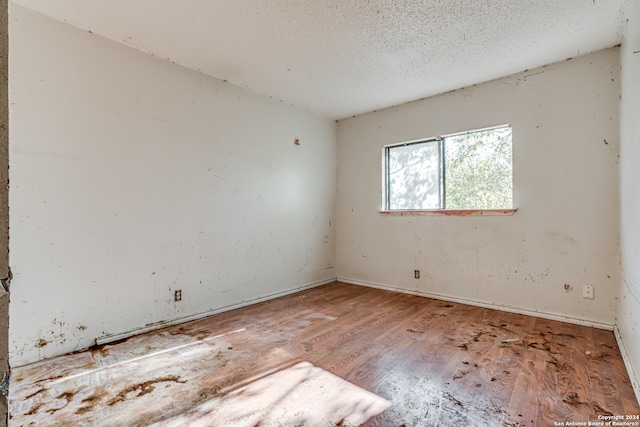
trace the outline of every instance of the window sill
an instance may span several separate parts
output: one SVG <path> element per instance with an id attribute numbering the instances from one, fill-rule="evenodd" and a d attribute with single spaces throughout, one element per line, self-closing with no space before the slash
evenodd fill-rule
<path id="1" fill-rule="evenodd" d="M 387 216 L 512 216 L 518 209 L 498 209 L 462 210 L 445 210 L 386 210 L 380 211 L 380 214 Z"/>

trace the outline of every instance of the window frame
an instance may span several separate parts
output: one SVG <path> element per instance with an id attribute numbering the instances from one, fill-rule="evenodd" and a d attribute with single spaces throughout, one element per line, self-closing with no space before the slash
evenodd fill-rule
<path id="1" fill-rule="evenodd" d="M 390 195 L 388 190 L 390 185 L 389 163 L 389 153 L 391 148 L 434 142 L 438 141 L 438 150 L 440 174 L 439 175 L 439 190 L 440 206 L 446 206 L 446 194 L 445 190 L 446 170 L 446 162 L 445 158 L 446 154 L 446 139 L 451 137 L 503 128 L 509 128 L 513 130 L 511 123 L 507 123 L 488 127 L 418 139 L 383 145 L 382 148 L 382 207 L 379 212 L 384 215 L 391 216 L 419 216 L 423 215 L 432 216 L 483 216 L 506 215 L 513 215 L 518 209 L 514 207 L 501 209 L 468 209 L 464 210 L 456 209 L 439 208 L 435 209 L 389 209 L 390 203 Z M 513 156 L 512 158 L 512 184 L 513 182 Z M 512 206 L 515 205 L 512 192 Z M 512 141 L 512 151 L 513 149 L 513 139 Z"/>

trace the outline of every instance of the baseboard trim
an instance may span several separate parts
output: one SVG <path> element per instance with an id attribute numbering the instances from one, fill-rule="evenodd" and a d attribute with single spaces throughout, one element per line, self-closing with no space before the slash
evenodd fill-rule
<path id="1" fill-rule="evenodd" d="M 191 315 L 173 319 L 158 322 L 124 332 L 115 334 L 106 335 L 95 339 L 95 345 L 102 345 L 129 338 L 136 335 L 191 321 L 200 319 L 220 313 L 262 302 L 316 287 L 334 282 L 338 279 L 335 277 L 332 278 L 314 282 L 277 292 L 256 298 L 242 301 L 242 302 Z"/>
<path id="2" fill-rule="evenodd" d="M 639 377 L 637 376 L 630 358 L 628 354 L 621 335 L 616 323 L 613 330 L 618 346 L 626 368 L 628 374 L 637 400 L 640 404 L 640 384 Z"/>
<path id="3" fill-rule="evenodd" d="M 614 330 L 614 325 L 601 322 L 582 319 L 551 313 L 528 310 L 510 306 L 500 305 L 464 298 L 428 292 L 409 290 L 384 284 L 372 282 L 356 280 L 338 276 L 337 280 L 341 282 L 362 286 L 402 293 L 452 302 L 492 309 L 508 312 L 536 317 L 596 328 L 610 331 Z"/>

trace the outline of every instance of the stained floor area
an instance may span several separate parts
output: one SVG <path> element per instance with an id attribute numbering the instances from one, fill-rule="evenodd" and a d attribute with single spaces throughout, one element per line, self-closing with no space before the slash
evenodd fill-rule
<path id="1" fill-rule="evenodd" d="M 25 426 L 272 425 L 260 404 L 281 412 L 297 411 L 293 425 L 349 425 L 354 419 L 368 426 L 550 426 L 556 423 L 598 421 L 599 416 L 640 415 L 640 410 L 612 332 L 554 321 L 340 283 L 334 283 L 284 297 L 134 337 L 124 341 L 14 369 L 10 387 L 10 426 Z M 302 376 L 287 376 L 294 384 L 283 389 L 277 399 L 266 384 L 282 384 L 283 375 L 302 366 L 314 370 L 313 382 Z M 325 414 L 304 412 L 309 407 L 325 398 L 342 408 L 327 410 Z M 234 402 L 242 415 L 219 415 L 230 413 L 224 402 Z M 294 407 L 282 409 L 285 401 Z M 325 402 L 314 406 L 330 408 Z M 263 397 L 272 396 L 265 405 Z"/>

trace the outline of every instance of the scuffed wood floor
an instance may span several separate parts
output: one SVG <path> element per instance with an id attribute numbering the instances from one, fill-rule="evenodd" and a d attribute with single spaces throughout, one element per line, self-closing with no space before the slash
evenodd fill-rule
<path id="1" fill-rule="evenodd" d="M 306 361 L 392 402 L 391 407 L 364 423 L 369 426 L 549 426 L 555 423 L 599 421 L 599 416 L 640 415 L 640 411 L 612 332 L 537 318 L 345 284 L 335 283 L 185 324 L 133 337 L 122 342 L 13 369 L 10 390 L 10 426 L 96 426 L 100 425 L 141 426 L 171 420 L 212 399 L 225 395 L 255 379 Z"/>

